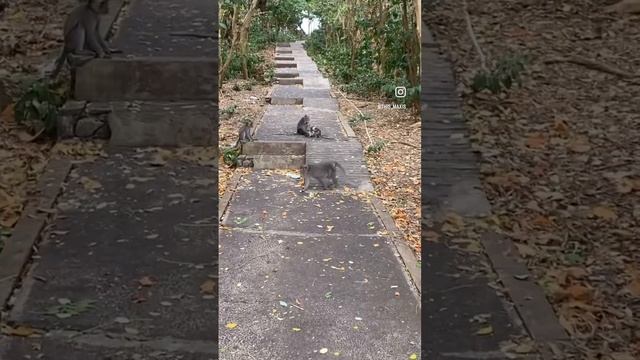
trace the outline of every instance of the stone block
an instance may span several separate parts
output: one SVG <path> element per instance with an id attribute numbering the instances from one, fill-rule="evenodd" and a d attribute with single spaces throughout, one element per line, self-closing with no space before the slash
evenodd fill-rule
<path id="1" fill-rule="evenodd" d="M 78 101 L 70 100 L 65 103 L 62 108 L 60 112 L 63 115 L 74 115 L 78 116 L 83 113 L 86 107 L 87 103 L 86 101 Z"/>
<path id="2" fill-rule="evenodd" d="M 256 155 L 252 157 L 253 161 L 253 165 L 254 169 L 299 169 L 305 162 L 305 155 Z"/>
<path id="3" fill-rule="evenodd" d="M 217 144 L 216 121 L 217 108 L 215 104 L 209 101 L 200 101 L 196 102 L 140 102 L 132 103 L 122 102 L 112 103 L 113 110 L 108 117 L 108 121 L 111 132 L 110 144 L 114 146 L 166 146 L 170 147 L 179 146 L 213 146 Z"/>
<path id="4" fill-rule="evenodd" d="M 298 65 L 294 62 L 280 62 L 276 61 L 275 64 L 275 68 L 296 68 L 297 66 Z"/>
<path id="5" fill-rule="evenodd" d="M 278 84 L 283 85 L 303 85 L 303 79 L 301 78 L 282 78 L 277 80 Z"/>
<path id="6" fill-rule="evenodd" d="M 108 103 L 92 102 L 94 103 L 89 103 L 86 108 L 86 111 L 88 115 L 96 115 L 107 114 L 111 112 L 112 110 L 111 105 Z"/>
<path id="7" fill-rule="evenodd" d="M 279 78 L 298 78 L 299 76 L 299 72 L 295 70 L 291 69 L 285 69 L 277 69 L 274 73 L 274 77 L 278 79 Z"/>
<path id="8" fill-rule="evenodd" d="M 98 133 L 102 130 L 101 136 L 102 135 L 104 136 L 105 131 L 102 129 L 107 128 L 108 130 L 108 125 L 106 122 L 106 115 L 102 119 L 97 116 L 88 116 L 78 120 L 75 126 L 75 136 L 77 137 L 86 139 L 95 138 Z"/>
<path id="9" fill-rule="evenodd" d="M 217 60 L 209 58 L 198 58 L 150 57 L 148 58 L 127 58 L 95 59 L 80 67 L 76 71 L 76 79 L 74 91 L 75 98 L 79 100 L 96 101 L 153 100 L 216 100 L 218 95 L 217 80 Z"/>
<path id="10" fill-rule="evenodd" d="M 256 155 L 304 155 L 306 151 L 306 142 L 285 142 L 273 141 L 271 142 L 255 141 L 243 144 L 242 153 L 245 155 L 251 156 Z"/>
<path id="11" fill-rule="evenodd" d="M 75 135 L 75 131 L 74 131 L 76 123 L 78 119 L 76 116 L 69 114 L 62 114 L 58 116 L 56 126 L 57 137 L 60 139 L 64 139 L 73 138 Z"/>

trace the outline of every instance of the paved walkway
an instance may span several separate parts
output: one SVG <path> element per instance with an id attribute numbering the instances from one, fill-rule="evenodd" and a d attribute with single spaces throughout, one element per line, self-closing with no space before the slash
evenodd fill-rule
<path id="1" fill-rule="evenodd" d="M 218 202 L 215 152 L 210 148 L 158 151 L 151 149 L 113 149 L 95 161 L 71 164 L 68 160 L 53 161 L 46 172 L 39 202 L 28 208 L 0 257 L 0 303 L 14 289 L 2 318 L 3 332 L 15 335 L 0 337 L 0 359 L 86 360 L 90 359 L 135 360 L 157 359 L 210 360 L 217 359 L 217 210 Z M 132 3 L 115 42 L 131 55 L 199 57 L 203 54 L 215 54 L 216 42 L 186 38 L 169 39 L 168 31 L 190 30 L 198 20 L 207 28 L 214 21 L 217 5 L 207 0 L 189 0 L 189 11 L 177 11 L 168 1 L 138 0 Z M 29 263 L 23 264 L 47 216 L 49 220 L 41 235 L 42 239 Z M 150 27 L 157 36 L 146 39 L 143 35 Z M 133 109 L 130 119 L 132 123 L 140 120 Z M 43 336 L 26 338 L 20 335 L 35 333 Z M 4 277 L 5 271 L 13 271 L 9 279 Z M 26 274 L 21 274 L 21 267 L 26 265 Z M 194 52 L 196 41 L 201 48 Z M 47 177 L 49 173 L 57 175 L 52 179 Z"/>
<path id="2" fill-rule="evenodd" d="M 278 171 L 255 171 L 241 178 L 222 219 L 220 237 L 220 359 L 314 359 L 337 354 L 343 359 L 406 359 L 414 353 L 419 355 L 420 339 L 420 310 L 417 296 L 409 281 L 405 270 L 395 253 L 393 240 L 384 235 L 385 228 L 365 195 L 353 193 L 354 189 L 371 189 L 358 139 L 347 136 L 337 117 L 337 101 L 329 96 L 329 83 L 318 71 L 299 43 L 294 43 L 287 47 L 278 47 L 276 56 L 293 56 L 296 67 L 277 71 L 276 77 L 286 73 L 287 79 L 303 79 L 303 85 L 276 85 L 271 95 L 271 103 L 302 103 L 302 106 L 284 105 L 270 105 L 257 130 L 257 140 L 303 140 L 301 136 L 281 134 L 295 133 L 297 122 L 304 113 L 310 114 L 312 123 L 322 128 L 324 134 L 332 139 L 307 139 L 307 158 L 309 162 L 321 159 L 332 159 L 343 163 L 348 175 L 340 179 L 351 191 L 314 191 L 301 195 L 299 182 Z"/>

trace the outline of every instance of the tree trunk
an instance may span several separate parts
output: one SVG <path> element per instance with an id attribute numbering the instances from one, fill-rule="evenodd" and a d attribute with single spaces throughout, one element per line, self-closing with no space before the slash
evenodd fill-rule
<path id="1" fill-rule="evenodd" d="M 243 43 L 246 45 L 246 41 L 242 41 L 248 37 L 248 32 L 253 15 L 259 0 L 253 0 L 250 7 L 239 25 L 237 23 L 238 12 L 239 7 L 234 8 L 234 19 L 232 24 L 236 30 L 234 33 L 231 45 L 228 52 L 228 56 L 220 70 L 219 77 L 221 82 L 225 77 L 234 54 L 238 49 L 241 53 L 244 49 L 244 54 L 240 54 L 244 56 L 244 60 L 243 66 L 246 66 L 246 46 L 243 48 Z"/>

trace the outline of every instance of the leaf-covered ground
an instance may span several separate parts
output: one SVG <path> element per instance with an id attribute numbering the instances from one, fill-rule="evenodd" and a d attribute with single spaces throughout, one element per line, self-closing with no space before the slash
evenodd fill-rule
<path id="1" fill-rule="evenodd" d="M 261 119 L 266 109 L 266 104 L 265 99 L 271 86 L 243 80 L 230 80 L 220 86 L 219 101 L 219 131 L 218 135 L 220 159 L 219 160 L 219 196 L 222 197 L 227 188 L 228 182 L 235 171 L 241 171 L 244 169 L 234 169 L 226 165 L 223 158 L 223 149 L 233 146 L 238 138 L 238 131 L 242 124 L 242 118 L 250 118 L 255 124 Z"/>
<path id="2" fill-rule="evenodd" d="M 469 3 L 470 18 L 479 43 L 490 63 L 508 55 L 525 55 L 531 58 L 525 72 L 523 86 L 498 95 L 487 93 L 472 94 L 468 89 L 474 72 L 481 66 L 467 31 L 462 1 L 437 2 L 434 8 L 424 8 L 424 19 L 447 55 L 453 61 L 464 98 L 464 110 L 475 146 L 483 158 L 481 167 L 484 185 L 493 206 L 494 218 L 502 232 L 512 238 L 539 282 L 545 289 L 563 325 L 576 342 L 575 359 L 631 360 L 640 358 L 640 124 L 640 77 L 624 78 L 571 63 L 544 64 L 543 60 L 552 57 L 575 57 L 640 75 L 640 16 L 607 14 L 603 10 L 611 1 L 561 1 L 499 0 Z"/>
<path id="3" fill-rule="evenodd" d="M 337 95 L 340 105 L 341 117 L 350 123 L 365 151 L 365 158 L 372 176 L 372 180 L 376 194 L 382 201 L 409 244 L 419 256 L 421 248 L 420 236 L 421 202 L 421 184 L 420 173 L 421 169 L 420 136 L 420 117 L 415 111 L 408 109 L 389 109 L 381 108 L 382 101 L 360 99 L 346 100 L 339 93 L 333 92 Z M 378 152 L 366 151 L 369 146 L 381 141 L 386 143 Z M 365 122 L 352 120 L 358 117 L 360 111 L 371 118 Z"/>
<path id="4" fill-rule="evenodd" d="M 16 0 L 9 2 L 0 2 L 5 5 L 0 12 L 0 80 L 9 94 L 15 97 L 19 92 L 19 85 L 38 76 L 41 68 L 50 56 L 50 52 L 59 48 L 62 37 L 61 32 L 64 16 L 75 3 L 73 0 L 48 1 L 36 0 Z M 33 143 L 27 141 L 32 137 L 15 123 L 11 105 L 0 114 L 0 233 L 0 248 L 9 235 L 24 207 L 25 201 L 47 162 L 52 144 L 48 142 Z"/>
<path id="5" fill-rule="evenodd" d="M 66 15 L 77 2 L 73 0 L 57 0 L 53 1 L 37 0 L 17 0 L 9 2 L 0 16 L 0 80 L 6 84 L 10 93 L 15 95 L 19 84 L 26 78 L 32 78 L 40 74 L 40 70 L 59 50 L 62 40 L 62 26 Z"/>

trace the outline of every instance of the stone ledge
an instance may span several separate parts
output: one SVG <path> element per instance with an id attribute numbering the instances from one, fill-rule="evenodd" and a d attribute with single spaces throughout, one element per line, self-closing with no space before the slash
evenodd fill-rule
<path id="1" fill-rule="evenodd" d="M 306 142 L 281 142 L 275 141 L 271 142 L 257 141 L 247 143 L 242 145 L 242 153 L 246 155 L 304 155 L 306 151 Z"/>
<path id="2" fill-rule="evenodd" d="M 217 79 L 218 64 L 216 59 L 204 58 L 187 58 L 163 57 L 161 58 L 128 58 L 94 59 L 77 69 L 74 95 L 77 100 L 98 101 L 141 100 L 216 100 L 218 96 Z"/>
<path id="3" fill-rule="evenodd" d="M 62 109 L 57 121 L 57 132 L 58 138 L 111 139 L 112 146 L 210 146 L 215 144 L 217 140 L 215 136 L 216 126 L 215 122 L 216 106 L 211 102 L 207 101 L 185 102 L 104 102 L 68 101 Z"/>

